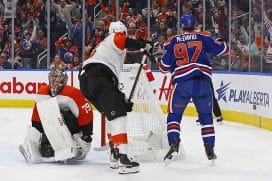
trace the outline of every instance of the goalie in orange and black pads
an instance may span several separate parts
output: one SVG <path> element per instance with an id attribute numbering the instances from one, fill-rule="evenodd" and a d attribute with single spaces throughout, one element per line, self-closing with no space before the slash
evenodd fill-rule
<path id="1" fill-rule="evenodd" d="M 27 135 L 24 142 L 18 148 L 25 158 L 27 162 L 39 161 L 43 162 L 62 161 L 77 160 L 81 160 L 85 158 L 90 150 L 93 131 L 93 112 L 88 100 L 84 97 L 79 89 L 66 85 L 68 77 L 62 67 L 53 67 L 50 72 L 48 77 L 49 79 L 49 85 L 44 85 L 38 90 L 36 103 L 33 109 L 32 118 L 32 125 L 28 128 Z"/>

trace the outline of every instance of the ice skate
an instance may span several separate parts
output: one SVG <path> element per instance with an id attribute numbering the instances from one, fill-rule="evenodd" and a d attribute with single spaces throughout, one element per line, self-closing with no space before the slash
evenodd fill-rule
<path id="1" fill-rule="evenodd" d="M 114 169 L 118 169 L 119 167 L 119 152 L 118 148 L 114 148 L 114 146 L 112 142 L 109 142 L 110 150 L 110 168 Z"/>
<path id="2" fill-rule="evenodd" d="M 119 154 L 119 174 L 123 174 L 138 173 L 139 171 L 139 163 L 133 161 L 128 158 L 127 154 Z"/>
<path id="3" fill-rule="evenodd" d="M 207 156 L 208 160 L 211 160 L 211 164 L 214 165 L 215 163 L 215 159 L 217 159 L 217 157 L 214 152 L 214 148 L 209 144 L 204 144 L 205 150 L 205 152 Z"/>
<path id="4" fill-rule="evenodd" d="M 177 140 L 173 143 L 170 145 L 170 149 L 164 158 L 165 166 L 167 166 L 171 163 L 177 159 L 178 155 L 179 147 L 180 143 L 180 139 Z"/>

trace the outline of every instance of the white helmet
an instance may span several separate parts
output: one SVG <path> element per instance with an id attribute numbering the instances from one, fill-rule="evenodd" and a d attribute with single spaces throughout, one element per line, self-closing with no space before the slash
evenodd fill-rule
<path id="1" fill-rule="evenodd" d="M 109 28 L 109 33 L 111 34 L 117 32 L 125 32 L 127 36 L 127 28 L 121 21 L 117 21 L 115 22 L 111 22 Z"/>

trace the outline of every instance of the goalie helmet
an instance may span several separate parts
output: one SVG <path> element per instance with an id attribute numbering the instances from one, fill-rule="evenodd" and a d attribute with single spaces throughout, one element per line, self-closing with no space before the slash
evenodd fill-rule
<path id="1" fill-rule="evenodd" d="M 49 81 L 49 86 L 51 95 L 54 97 L 60 92 L 67 83 L 68 77 L 66 73 L 63 68 L 59 67 L 60 66 L 56 66 L 51 69 L 51 70 L 48 77 Z"/>
<path id="2" fill-rule="evenodd" d="M 115 22 L 111 22 L 109 28 L 109 33 L 111 34 L 117 32 L 125 32 L 127 36 L 127 28 L 121 21 L 117 21 Z"/>

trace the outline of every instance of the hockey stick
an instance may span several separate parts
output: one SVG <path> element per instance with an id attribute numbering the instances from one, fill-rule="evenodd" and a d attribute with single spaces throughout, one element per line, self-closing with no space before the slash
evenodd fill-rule
<path id="1" fill-rule="evenodd" d="M 143 55 L 141 63 L 137 72 L 137 74 L 131 90 L 130 93 L 128 100 L 128 102 L 130 102 L 134 93 L 134 92 L 136 88 L 136 86 L 138 82 L 143 66 L 147 58 L 147 57 L 151 57 L 152 56 L 145 48 L 142 52 L 145 54 Z"/>

